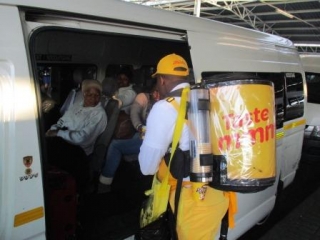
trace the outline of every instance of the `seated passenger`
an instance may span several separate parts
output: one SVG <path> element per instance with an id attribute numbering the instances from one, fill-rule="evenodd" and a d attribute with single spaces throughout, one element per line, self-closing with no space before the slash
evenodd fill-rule
<path id="1" fill-rule="evenodd" d="M 99 81 L 95 80 L 84 80 L 82 84 L 83 102 L 74 105 L 60 118 L 56 124 L 52 125 L 50 129 L 46 132 L 49 163 L 57 166 L 75 175 L 76 180 L 78 180 L 79 187 L 81 188 L 89 176 L 88 167 L 89 160 L 88 156 L 93 152 L 94 144 L 97 138 L 104 130 L 107 124 L 107 117 L 105 111 L 101 105 L 100 100 L 102 87 Z"/>
<path id="2" fill-rule="evenodd" d="M 110 144 L 107 153 L 104 166 L 101 174 L 99 180 L 98 193 L 103 193 L 111 191 L 111 184 L 113 180 L 115 174 L 121 161 L 122 155 L 131 155 L 139 153 L 145 128 L 147 116 L 151 108 L 155 102 L 159 100 L 159 93 L 155 90 L 155 84 L 150 93 L 141 93 L 137 95 L 134 102 L 131 107 L 130 112 L 131 121 L 138 132 L 130 139 L 113 139 Z"/>
<path id="3" fill-rule="evenodd" d="M 133 77 L 132 73 L 129 69 L 125 68 L 124 68 L 120 70 L 117 75 L 118 93 L 116 94 L 116 98 L 120 100 L 122 104 L 121 110 L 125 111 L 128 115 L 129 113 L 130 107 L 134 100 L 136 96 L 136 92 L 133 89 L 133 87 L 131 83 Z"/>

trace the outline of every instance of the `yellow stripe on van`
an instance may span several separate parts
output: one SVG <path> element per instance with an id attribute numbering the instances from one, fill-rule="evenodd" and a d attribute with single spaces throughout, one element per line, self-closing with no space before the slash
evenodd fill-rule
<path id="1" fill-rule="evenodd" d="M 306 124 L 306 120 L 304 119 L 300 120 L 295 122 L 293 122 L 289 124 L 284 126 L 284 130 L 289 130 L 293 128 L 297 127 L 301 125 L 305 125 Z"/>
<path id="2" fill-rule="evenodd" d="M 14 219 L 14 227 L 16 227 L 20 226 L 41 218 L 44 217 L 44 209 L 43 207 L 39 207 L 16 215 Z"/>
<path id="3" fill-rule="evenodd" d="M 281 132 L 276 133 L 276 139 L 278 140 L 284 137 L 284 132 L 283 131 Z"/>

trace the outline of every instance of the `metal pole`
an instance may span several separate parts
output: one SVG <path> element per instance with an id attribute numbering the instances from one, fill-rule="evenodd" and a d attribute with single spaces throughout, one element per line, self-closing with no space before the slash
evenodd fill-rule
<path id="1" fill-rule="evenodd" d="M 200 17 L 201 4 L 201 0 L 195 0 L 194 9 L 194 14 L 196 17 Z"/>

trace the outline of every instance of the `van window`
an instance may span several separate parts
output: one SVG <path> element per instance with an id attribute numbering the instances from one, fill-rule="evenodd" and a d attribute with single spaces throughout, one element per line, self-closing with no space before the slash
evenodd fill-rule
<path id="1" fill-rule="evenodd" d="M 156 66 L 154 65 L 150 65 L 136 66 L 125 64 L 109 64 L 106 69 L 106 74 L 105 72 L 106 77 L 116 77 L 117 73 L 122 69 L 128 69 L 126 70 L 132 73 L 131 85 L 132 84 L 133 85 L 133 89 L 135 90 L 137 94 L 146 91 L 150 91 L 150 89 L 153 84 L 156 80 L 155 78 L 152 78 L 152 74 L 155 72 Z"/>
<path id="2" fill-rule="evenodd" d="M 304 99 L 303 84 L 302 75 L 298 73 L 285 73 L 286 91 L 286 105 L 285 116 L 285 120 L 290 120 L 303 116 L 304 112 Z"/>
<path id="3" fill-rule="evenodd" d="M 320 90 L 320 74 L 316 73 L 306 72 L 306 78 L 307 88 L 308 98 L 307 98 L 309 103 L 313 103 L 320 104 L 320 98 L 319 94 Z"/>
<path id="4" fill-rule="evenodd" d="M 132 72 L 133 74 L 133 67 L 132 65 L 124 64 L 110 64 L 106 67 L 105 76 L 108 77 L 115 77 L 120 70 L 124 68 L 125 68 Z"/>
<path id="5" fill-rule="evenodd" d="M 60 106 L 63 104 L 69 93 L 71 89 L 75 88 L 78 83 L 85 79 L 97 79 L 97 66 L 90 64 L 68 64 L 38 63 L 37 66 L 37 73 L 38 81 L 40 85 L 48 84 L 50 88 L 50 95 L 55 102 Z"/>
<path id="6" fill-rule="evenodd" d="M 282 73 L 257 73 L 258 76 L 262 79 L 272 81 L 274 85 L 275 99 L 276 119 L 276 125 L 277 129 L 283 127 L 284 115 L 284 78 Z"/>

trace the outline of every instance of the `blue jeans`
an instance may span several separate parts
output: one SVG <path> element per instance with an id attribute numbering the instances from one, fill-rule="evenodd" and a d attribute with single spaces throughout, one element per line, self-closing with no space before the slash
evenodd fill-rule
<path id="1" fill-rule="evenodd" d="M 137 133 L 130 139 L 113 139 L 109 145 L 105 161 L 105 164 L 102 171 L 102 174 L 104 177 L 113 178 L 118 168 L 121 161 L 122 155 L 127 155 L 138 154 L 140 150 L 140 147 L 142 143 L 142 139 L 140 138 L 139 133 Z"/>

